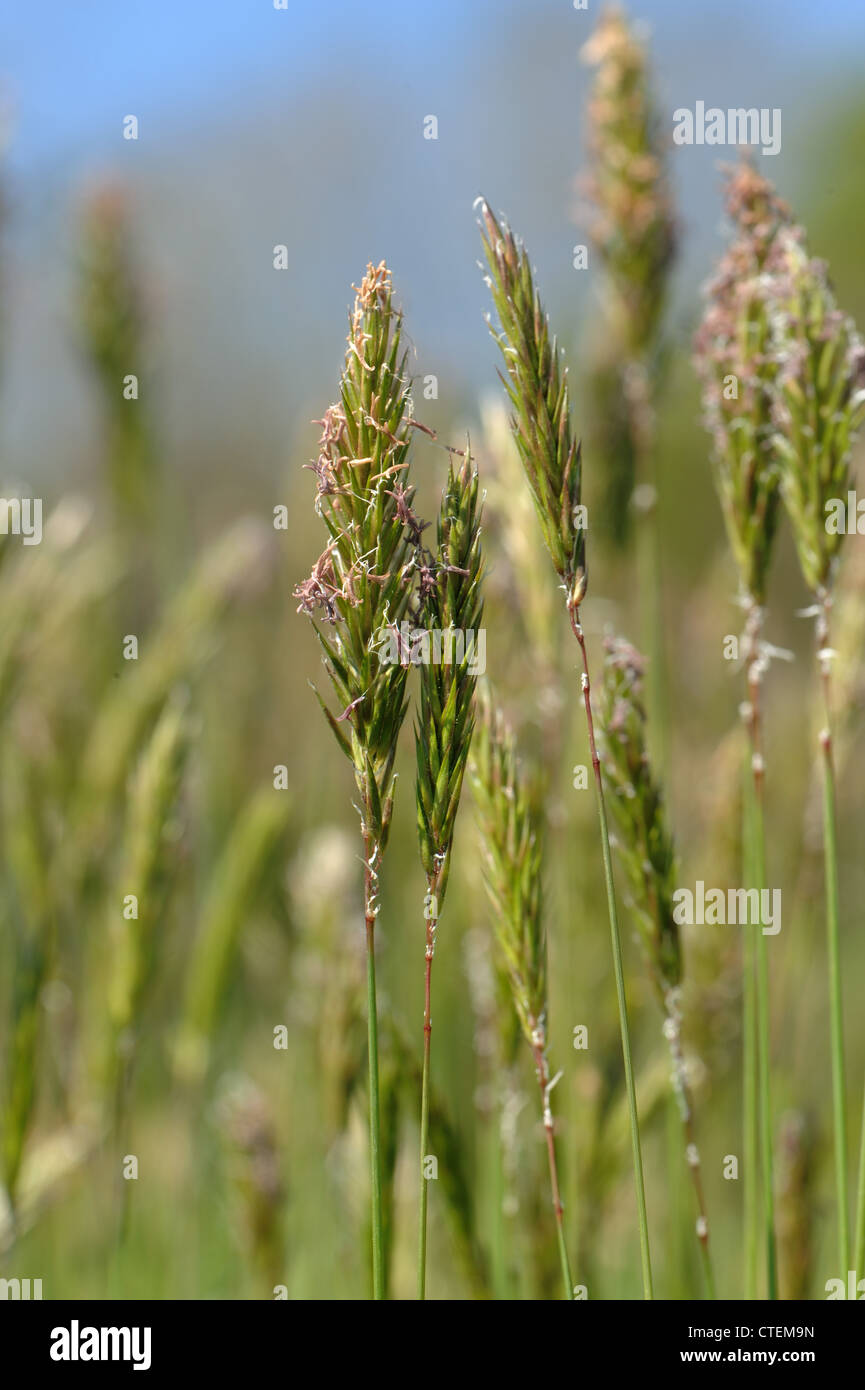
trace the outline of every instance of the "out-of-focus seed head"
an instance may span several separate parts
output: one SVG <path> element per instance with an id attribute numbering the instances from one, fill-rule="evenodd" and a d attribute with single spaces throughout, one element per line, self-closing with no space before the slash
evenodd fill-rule
<path id="1" fill-rule="evenodd" d="M 790 213 L 768 182 L 745 161 L 729 174 L 726 189 L 726 208 L 735 233 L 706 292 L 706 309 L 695 340 L 695 367 L 701 381 L 705 423 L 712 437 L 715 478 L 728 535 L 744 593 L 759 605 L 763 604 L 778 516 L 780 474 L 772 437 L 772 391 L 777 369 L 771 342 L 770 311 L 767 299 L 768 272 L 773 248 L 781 230 L 790 224 Z"/>
<path id="2" fill-rule="evenodd" d="M 651 767 L 646 744 L 646 718 L 643 696 L 644 660 L 632 645 L 620 638 L 608 637 L 605 641 L 606 656 L 600 704 L 600 735 L 604 779 L 610 793 L 609 801 L 616 827 L 616 851 L 629 884 L 631 903 L 654 982 L 662 1003 L 682 979 L 682 958 L 679 931 L 673 916 L 676 863 L 674 842 L 667 821 L 662 792 Z"/>
<path id="3" fill-rule="evenodd" d="M 847 494 L 851 479 L 852 444 L 865 416 L 865 347 L 851 319 L 839 310 L 824 262 L 809 256 L 802 229 L 790 227 L 782 229 L 773 247 L 769 285 L 771 346 L 777 373 L 772 405 L 772 445 L 780 462 L 781 489 L 793 530 L 803 576 L 814 593 L 822 594 L 831 588 L 846 527 Z"/>
<path id="4" fill-rule="evenodd" d="M 596 73 L 589 109 L 591 169 L 582 185 L 594 208 L 590 233 L 608 271 L 618 328 L 628 356 L 640 357 L 651 347 L 657 333 L 676 245 L 672 199 L 665 164 L 663 140 L 652 92 L 645 45 L 618 5 L 605 7 L 592 38 L 584 45 L 581 57 Z"/>
<path id="5" fill-rule="evenodd" d="M 493 911 L 495 937 L 508 974 L 515 1006 L 525 1038 L 534 1049 L 546 1023 L 546 945 L 542 914 L 542 841 L 538 783 L 522 775 L 518 766 L 515 738 L 501 712 L 495 707 L 485 682 L 478 689 L 478 719 L 469 766 L 479 817 L 486 886 Z"/>

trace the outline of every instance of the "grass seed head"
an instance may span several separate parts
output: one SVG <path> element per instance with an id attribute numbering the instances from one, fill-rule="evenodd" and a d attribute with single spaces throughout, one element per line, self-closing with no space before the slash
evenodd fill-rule
<path id="1" fill-rule="evenodd" d="M 441 906 L 448 878 L 451 845 L 474 723 L 474 695 L 477 682 L 477 641 L 483 617 L 481 536 L 478 475 L 468 449 L 458 465 L 451 459 L 437 527 L 437 552 L 434 583 L 421 602 L 421 621 L 428 632 L 460 634 L 463 648 L 443 645 L 442 660 L 420 664 L 420 707 L 416 734 L 418 831 L 423 865 Z"/>
<path id="2" fill-rule="evenodd" d="M 124 398 L 123 385 L 129 373 L 141 378 L 146 369 L 146 324 L 145 297 L 132 253 L 132 219 L 126 196 L 121 188 L 108 184 L 91 195 L 84 209 L 79 256 L 79 316 L 84 347 L 93 367 L 103 399 L 106 436 L 106 459 L 110 486 L 118 519 L 127 527 L 136 527 L 153 518 L 156 495 L 156 458 L 150 434 L 149 417 L 141 401 Z"/>
<path id="3" fill-rule="evenodd" d="M 672 914 L 677 860 L 661 791 L 649 761 L 646 739 L 646 717 L 642 691 L 644 668 L 643 658 L 630 644 L 619 638 L 607 638 L 600 706 L 604 777 L 610 792 L 610 805 L 617 831 L 616 850 L 630 888 L 632 906 L 654 982 L 662 1002 L 681 981 L 682 965 L 680 935 Z"/>
<path id="4" fill-rule="evenodd" d="M 865 415 L 865 348 L 851 319 L 839 311 L 824 262 L 810 257 L 801 228 L 787 227 L 780 232 L 774 247 L 769 291 L 771 306 L 771 348 L 777 368 L 772 413 L 772 444 L 780 462 L 782 496 L 791 522 L 803 576 L 812 591 L 819 594 L 831 589 L 844 534 L 843 525 L 829 526 L 830 502 L 840 502 L 846 508 L 851 476 L 851 447 Z"/>
<path id="5" fill-rule="evenodd" d="M 319 701 L 338 743 L 353 764 L 365 831 L 382 848 L 387 838 L 392 808 L 394 761 L 398 736 L 406 711 L 407 665 L 381 662 L 377 643 L 388 628 L 398 626 L 410 604 L 414 532 L 419 524 L 411 513 L 412 492 L 406 481 L 411 415 L 405 357 L 401 342 L 402 319 L 393 305 L 390 273 L 384 263 L 369 266 L 354 300 L 339 399 L 324 415 L 318 459 L 312 467 L 317 481 L 315 508 L 327 528 L 329 542 L 308 579 L 297 586 L 298 610 L 312 618 L 339 706 L 337 715 Z"/>
<path id="6" fill-rule="evenodd" d="M 767 270 L 776 240 L 790 220 L 789 211 L 768 182 L 746 161 L 730 173 L 726 188 L 726 206 L 735 234 L 706 290 L 706 309 L 694 343 L 696 369 L 701 382 L 705 423 L 712 437 L 715 476 L 728 536 L 744 593 L 762 607 L 778 518 L 780 474 L 772 439 L 772 389 L 777 367 L 773 357 L 769 306 L 766 297 Z"/>
<path id="7" fill-rule="evenodd" d="M 571 429 L 567 372 L 535 286 L 527 253 L 506 224 L 500 224 L 484 200 L 479 200 L 482 240 L 490 272 L 489 283 L 500 326 L 491 330 L 502 352 L 507 373 L 502 378 L 512 406 L 511 423 L 549 553 L 572 606 L 578 606 L 586 592 L 585 530 L 581 511 L 581 449 Z"/>
<path id="8" fill-rule="evenodd" d="M 590 233 L 607 269 L 614 300 L 614 317 L 628 356 L 641 357 L 653 344 L 662 314 L 676 241 L 671 195 L 665 166 L 663 142 L 651 87 L 645 46 L 618 6 L 608 6 L 602 13 L 595 31 L 582 50 L 582 59 L 596 71 L 589 109 L 591 170 L 584 184 L 594 210 Z"/>
<path id="9" fill-rule="evenodd" d="M 486 885 L 493 912 L 495 937 L 508 972 L 514 1004 L 527 1042 L 535 1049 L 545 1026 L 547 1007 L 546 980 L 546 945 L 542 913 L 542 838 L 538 783 L 519 772 L 515 738 L 499 710 L 494 707 L 488 688 L 482 684 L 478 692 L 478 718 L 470 760 L 470 774 L 477 805 Z"/>

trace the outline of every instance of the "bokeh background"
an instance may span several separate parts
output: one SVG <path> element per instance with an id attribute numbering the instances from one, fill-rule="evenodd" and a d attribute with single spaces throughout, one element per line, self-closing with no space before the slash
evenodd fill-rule
<path id="1" fill-rule="evenodd" d="M 574 658 L 555 622 L 555 582 L 544 570 L 532 613 L 514 589 L 511 492 L 473 202 L 482 191 L 525 238 L 570 365 L 578 421 L 591 413 L 589 364 L 604 332 L 601 271 L 572 269 L 573 245 L 589 240 L 576 179 L 586 162 L 584 112 L 590 76 L 578 56 L 598 16 L 559 0 L 292 5 L 226 0 L 94 4 L 9 7 L 0 20 L 0 97 L 3 109 L 0 472 L 5 492 L 42 497 L 56 523 L 41 548 L 6 539 L 0 576 L 3 651 L 2 1022 L 6 1170 L 20 1138 L 18 1221 L 5 1212 L 3 1274 L 43 1278 L 45 1297 L 272 1297 L 364 1297 L 368 1283 L 360 887 L 350 780 L 308 687 L 322 668 L 291 591 L 323 546 L 310 473 L 320 415 L 336 394 L 350 301 L 368 260 L 389 262 L 419 377 L 437 376 L 438 399 L 417 401 L 417 416 L 456 446 L 469 430 L 489 489 L 488 671 L 529 755 L 544 759 L 549 777 L 547 919 L 552 967 L 551 1058 L 566 1073 L 555 1092 L 575 1274 L 595 1298 L 639 1297 L 639 1274 L 613 994 L 593 806 L 572 788 L 572 767 L 586 758 Z M 723 638 L 741 625 L 689 356 L 700 291 L 723 243 L 717 148 L 686 147 L 669 152 L 681 236 L 667 326 L 673 361 L 659 416 L 658 474 L 672 755 L 669 799 L 687 883 L 735 884 L 738 872 L 741 673 L 721 658 Z M 762 162 L 830 265 L 841 305 L 865 323 L 862 258 L 865 10 L 853 0 L 734 0 L 722 7 L 634 0 L 628 11 L 649 29 L 659 111 L 705 103 L 782 108 L 783 152 Z M 784 928 L 772 946 L 779 1187 L 788 1197 L 787 1289 L 818 1298 L 833 1269 L 827 1005 L 820 860 L 813 815 L 813 686 L 805 594 L 786 534 L 773 573 L 767 634 L 796 658 L 773 667 L 766 691 L 770 881 L 784 889 Z M 437 958 L 434 1065 L 451 1176 L 431 1197 L 431 1296 L 547 1295 L 557 1270 L 527 1058 L 513 1079 L 504 1174 L 497 1165 L 496 1075 L 488 1037 L 489 929 L 467 794 Z M 412 1296 L 424 889 L 414 835 L 411 738 L 406 739 L 379 938 L 393 1178 L 391 1293 Z M 741 1152 L 738 947 L 734 928 L 696 928 L 689 939 L 685 1023 L 721 1293 L 741 1290 L 740 1184 L 722 1178 L 724 1156 Z M 628 962 L 659 1293 L 695 1297 L 700 1289 L 658 1018 L 638 952 L 629 939 Z M 842 771 L 842 897 L 850 1100 L 857 1132 L 865 1056 L 862 931 L 861 635 L 855 625 L 865 587 L 859 536 L 848 543 L 849 712 Z M 119 906 L 136 871 L 153 891 L 146 976 L 123 1117 L 140 1170 L 118 1242 L 102 1058 L 118 971 Z M 585 622 L 596 641 L 607 624 L 639 641 L 636 566 L 599 525 Z M 183 758 L 149 859 L 141 764 L 181 702 Z M 434 510 L 448 454 L 418 436 L 413 467 L 422 514 Z M 141 375 L 137 433 L 118 427 L 110 386 L 114 370 Z M 110 481 L 124 460 L 146 483 L 124 512 Z M 588 501 L 602 496 L 604 459 L 586 455 Z M 589 1052 L 572 1050 L 575 1025 L 589 1027 Z M 139 636 L 139 661 L 123 660 L 125 635 Z M 141 123 L 137 142 L 121 138 L 128 113 Z M 274 245 L 288 247 L 288 270 L 273 269 Z M 271 526 L 276 505 L 288 507 L 288 530 Z M 438 140 L 423 139 L 425 116 L 438 118 Z"/>

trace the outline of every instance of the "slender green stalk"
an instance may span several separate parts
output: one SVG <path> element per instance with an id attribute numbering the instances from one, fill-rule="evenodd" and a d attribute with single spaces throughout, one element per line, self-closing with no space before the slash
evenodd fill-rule
<path id="1" fill-rule="evenodd" d="M 749 766 L 744 769 L 743 822 L 743 878 L 761 894 L 766 881 L 762 754 L 760 749 L 759 684 L 767 657 L 759 633 L 780 503 L 780 471 L 777 447 L 771 448 L 775 406 L 774 391 L 781 357 L 770 349 L 774 311 L 765 291 L 791 216 L 771 186 L 746 160 L 727 178 L 726 205 L 735 234 L 708 289 L 706 309 L 695 342 L 695 365 L 701 380 L 705 420 L 713 439 L 712 459 L 718 493 L 746 607 L 745 656 L 748 672 L 748 702 L 742 708 L 749 739 Z M 777 1298 L 772 1169 L 772 1132 L 769 1057 L 769 985 L 767 943 L 760 924 L 756 939 L 746 926 L 743 950 L 743 1094 L 745 1294 L 756 1298 L 760 1215 L 758 1203 L 760 1152 L 769 1298 Z"/>
<path id="2" fill-rule="evenodd" d="M 582 652 L 583 670 L 582 683 L 597 797 L 627 1092 L 639 1223 L 644 1297 L 652 1298 L 651 1264 L 636 1099 L 631 1058 L 626 999 L 607 821 L 599 761 L 594 739 L 587 655 L 578 612 L 588 589 L 585 513 L 581 500 L 582 468 L 580 444 L 572 429 L 566 370 L 535 285 L 526 250 L 505 224 L 500 224 L 484 200 L 480 200 L 482 239 L 490 272 L 489 283 L 501 330 L 492 330 L 503 356 L 507 374 L 502 377 L 513 411 L 512 428 L 548 551 L 566 597 L 568 617 Z"/>
<path id="3" fill-rule="evenodd" d="M 850 488 L 852 445 L 865 417 L 865 347 L 851 319 L 839 309 L 824 262 L 811 257 L 802 227 L 786 228 L 778 238 L 763 289 L 771 308 L 771 357 L 780 364 L 774 386 L 772 447 L 780 462 L 782 495 L 789 515 L 803 576 L 815 598 L 817 661 L 824 703 L 824 726 L 820 734 L 823 768 L 824 871 L 828 953 L 839 1273 L 843 1278 L 849 1268 L 849 1219 L 847 1173 L 847 1122 L 842 1007 L 835 775 L 833 759 L 829 629 L 829 611 L 845 528 L 832 523 L 832 515 Z"/>
<path id="4" fill-rule="evenodd" d="M 417 1283 L 419 1300 L 425 1299 L 428 1189 L 425 1167 L 429 1140 L 429 1108 L 431 1029 L 431 975 L 435 944 L 436 919 L 428 911 L 426 933 L 424 1007 L 424 1034 L 421 1111 L 420 1159 L 421 1180 L 419 1215 L 419 1243 Z M 434 892 L 434 881 L 429 882 L 429 894 L 431 899 Z"/>
<path id="5" fill-rule="evenodd" d="M 743 938 L 742 1063 L 743 1135 L 744 1273 L 745 1299 L 753 1301 L 757 1296 L 758 1238 L 759 1207 L 758 1203 L 759 1169 L 757 1106 L 756 947 L 753 933 L 746 931 Z M 750 769 L 751 756 L 749 749 L 743 782 L 743 882 L 747 884 L 753 881 L 753 781 Z"/>
<path id="6" fill-rule="evenodd" d="M 384 1299 L 385 1280 L 382 1193 L 382 1166 L 380 1120 L 378 1033 L 374 942 L 375 921 L 377 913 L 377 871 L 375 867 L 378 855 L 378 847 L 367 833 L 364 838 L 366 856 L 365 871 L 365 920 L 367 967 L 367 1009 L 369 1100 L 369 1142 L 370 1156 L 373 1289 L 374 1299 Z"/>
<path id="7" fill-rule="evenodd" d="M 825 868 L 825 894 L 830 1000 L 830 1021 L 839 1271 L 843 1279 L 850 1266 L 848 1177 L 847 1172 L 848 1137 L 841 973 L 835 776 L 832 752 L 831 695 L 828 612 L 828 599 L 822 605 L 817 624 L 818 657 L 823 695 L 825 723 L 820 735 L 823 764 L 823 825 Z"/>
<path id="8" fill-rule="evenodd" d="M 757 937 L 756 962 L 757 969 L 756 992 L 759 1117 L 767 1279 L 768 1298 L 773 1300 L 778 1298 L 776 1245 L 774 1223 L 773 1168 L 773 1136 L 770 1077 L 769 981 L 767 945 L 761 922 Z M 755 885 L 761 894 L 765 886 L 764 820 L 762 804 L 758 799 L 755 820 L 755 863 L 759 868 Z"/>
<path id="9" fill-rule="evenodd" d="M 854 1252 L 854 1264 L 857 1280 L 865 1277 L 865 1103 L 863 1103 L 863 1110 L 858 1169 L 856 1222 Z"/>
<path id="10" fill-rule="evenodd" d="M 773 1160 L 773 1134 L 770 1074 L 770 1021 L 768 951 L 761 915 L 751 964 L 755 971 L 755 991 L 757 1094 L 760 1142 L 763 1213 L 768 1298 L 775 1301 L 778 1296 L 777 1263 L 774 1211 Z M 764 803 L 764 766 L 760 706 L 761 677 L 764 665 L 759 638 L 762 610 L 752 603 L 747 619 L 748 699 L 746 718 L 750 744 L 750 759 L 753 790 L 751 830 L 752 836 L 751 866 L 752 882 L 761 904 L 767 878 L 766 863 Z"/>
<path id="11" fill-rule="evenodd" d="M 324 413 L 318 460 L 311 466 L 317 481 L 315 509 L 327 528 L 329 542 L 308 578 L 295 587 L 299 610 L 311 618 L 341 712 L 336 715 L 315 691 L 337 744 L 353 765 L 364 852 L 364 898 L 367 960 L 370 1159 L 374 1297 L 383 1300 L 386 1286 L 374 943 L 380 863 L 389 836 L 395 787 L 394 759 L 406 708 L 407 663 L 382 660 L 389 638 L 407 612 L 412 595 L 417 529 L 406 473 L 410 438 L 409 388 L 400 314 L 394 307 L 390 274 L 384 262 L 369 266 L 355 297 L 338 402 Z"/>
<path id="12" fill-rule="evenodd" d="M 685 1142 L 685 1157 L 692 1178 L 697 1208 L 696 1230 L 705 1285 L 708 1299 L 715 1300 L 717 1296 L 709 1245 L 709 1231 L 705 1200 L 700 1169 L 700 1158 L 696 1140 L 690 1091 L 687 1081 L 687 1073 L 681 1046 L 681 1022 L 677 1000 L 678 989 L 668 991 L 665 1003 L 666 1013 L 664 1032 L 669 1044 L 672 1062 L 674 1090 L 680 1113 Z"/>
<path id="13" fill-rule="evenodd" d="M 523 1036 L 531 1049 L 540 1090 L 559 1254 L 566 1300 L 574 1297 L 564 1232 L 563 1209 L 558 1175 L 550 1094 L 559 1076 L 550 1079 L 547 1057 L 547 1023 L 548 1007 L 546 942 L 542 911 L 542 818 L 539 808 L 539 785 L 536 778 L 523 779 L 518 769 L 515 738 L 484 689 L 480 702 L 478 727 L 472 747 L 470 767 L 479 812 L 486 885 L 495 915 L 494 930 Z"/>
<path id="14" fill-rule="evenodd" d="M 606 656 L 600 706 L 600 723 L 605 774 L 615 828 L 618 856 L 631 891 L 630 908 L 638 928 L 643 953 L 664 1017 L 663 1032 L 670 1048 L 672 1091 L 684 1140 L 684 1155 L 696 1199 L 695 1227 L 708 1297 L 715 1298 L 714 1278 L 709 1253 L 709 1230 L 686 1066 L 681 1043 L 681 987 L 684 971 L 682 943 L 674 908 L 677 862 L 674 840 L 667 821 L 661 785 L 652 768 L 647 742 L 643 657 L 628 643 L 612 636 L 605 639 Z M 671 1171 L 678 1171 L 678 1144 L 676 1140 Z M 681 1207 L 675 1201 L 670 1205 L 674 1216 Z M 673 1221 L 673 1235 L 680 1228 Z"/>
<path id="15" fill-rule="evenodd" d="M 668 1275 L 666 1296 L 672 1300 L 682 1300 L 690 1297 L 688 1282 L 690 1251 L 690 1232 L 686 1231 L 687 1218 L 685 1192 L 680 1180 L 681 1120 L 676 1096 L 671 1089 L 667 1099 L 665 1113 L 665 1153 L 667 1169 L 667 1190 L 668 1198 L 667 1215 L 668 1233 L 667 1256 Z"/>
<path id="16" fill-rule="evenodd" d="M 637 570 L 640 582 L 642 639 L 649 659 L 647 686 L 650 737 L 655 739 L 654 753 L 658 768 L 664 777 L 669 778 L 671 756 L 663 604 L 663 564 L 655 470 L 655 426 L 648 373 L 643 363 L 632 363 L 628 375 L 629 416 L 638 485 L 635 501 L 640 514 L 636 530 L 637 552 Z"/>
<path id="17" fill-rule="evenodd" d="M 665 133 L 656 98 L 647 43 L 637 27 L 619 7 L 604 7 L 593 34 L 582 50 L 582 59 L 596 70 L 587 112 L 590 160 L 585 188 L 592 211 L 590 235 L 606 271 L 604 339 L 621 368 L 622 392 L 599 406 L 614 418 L 623 412 L 631 447 L 622 453 L 631 461 L 636 489 L 625 505 L 637 510 L 636 533 L 643 644 L 650 657 L 647 682 L 650 734 L 661 773 L 669 774 L 669 729 L 663 635 L 662 564 L 655 482 L 655 406 L 662 370 L 662 323 L 675 256 L 677 236 Z M 618 522 L 620 533 L 627 528 L 627 517 Z"/>
<path id="18" fill-rule="evenodd" d="M 501 1115 L 498 1105 L 492 1115 L 488 1138 L 488 1170 L 490 1175 L 491 1255 L 491 1279 L 494 1295 L 497 1300 L 508 1300 L 510 1296 L 510 1282 L 507 1263 L 504 1204 L 505 1199 L 504 1162 L 503 1145 L 501 1141 Z"/>
<path id="19" fill-rule="evenodd" d="M 582 685 L 600 825 L 604 871 L 625 1077 L 639 1226 L 644 1299 L 653 1299 L 653 1292 L 649 1240 L 638 1114 L 633 1069 L 620 937 L 613 875 L 608 826 L 599 758 L 595 740 L 590 691 L 590 680 L 585 639 L 579 616 L 579 607 L 568 605 L 572 629 L 580 647 L 583 666 Z"/>
<path id="20" fill-rule="evenodd" d="M 419 616 L 427 631 L 421 631 L 420 697 L 416 733 L 416 804 L 420 854 L 427 882 L 425 965 L 424 1050 L 421 1111 L 418 1296 L 424 1299 L 428 1181 L 425 1172 L 428 1139 L 431 1026 L 431 974 L 436 930 L 447 886 L 455 825 L 474 724 L 473 702 L 477 678 L 477 643 L 485 640 L 481 628 L 483 614 L 481 536 L 481 500 L 477 475 L 468 445 L 457 466 L 452 455 L 439 513 L 435 556 L 422 546 L 423 526 L 407 506 L 403 513 L 416 539 L 415 561 L 419 572 Z M 433 647 L 431 654 L 423 645 L 431 636 Z"/>

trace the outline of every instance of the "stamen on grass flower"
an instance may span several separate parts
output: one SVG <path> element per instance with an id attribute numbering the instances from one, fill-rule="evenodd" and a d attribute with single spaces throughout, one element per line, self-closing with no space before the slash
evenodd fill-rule
<path id="1" fill-rule="evenodd" d="M 778 516 L 780 474 L 772 446 L 772 385 L 777 369 L 770 343 L 771 328 L 765 290 L 767 269 L 778 234 L 789 225 L 790 212 L 767 181 L 745 161 L 730 174 L 726 188 L 726 207 L 736 234 L 706 290 L 707 306 L 695 340 L 695 366 L 702 385 L 705 423 L 712 437 L 715 477 L 731 548 L 737 565 L 741 586 L 751 603 L 762 607 Z"/>
<path id="2" fill-rule="evenodd" d="M 777 368 L 772 414 L 772 445 L 779 455 L 782 496 L 790 518 L 804 579 L 819 601 L 831 589 L 846 528 L 833 522 L 832 505 L 847 502 L 852 443 L 865 417 L 865 347 L 851 319 L 839 311 L 824 263 L 809 255 L 801 228 L 788 227 L 776 242 L 767 290 L 771 314 L 771 349 Z"/>

